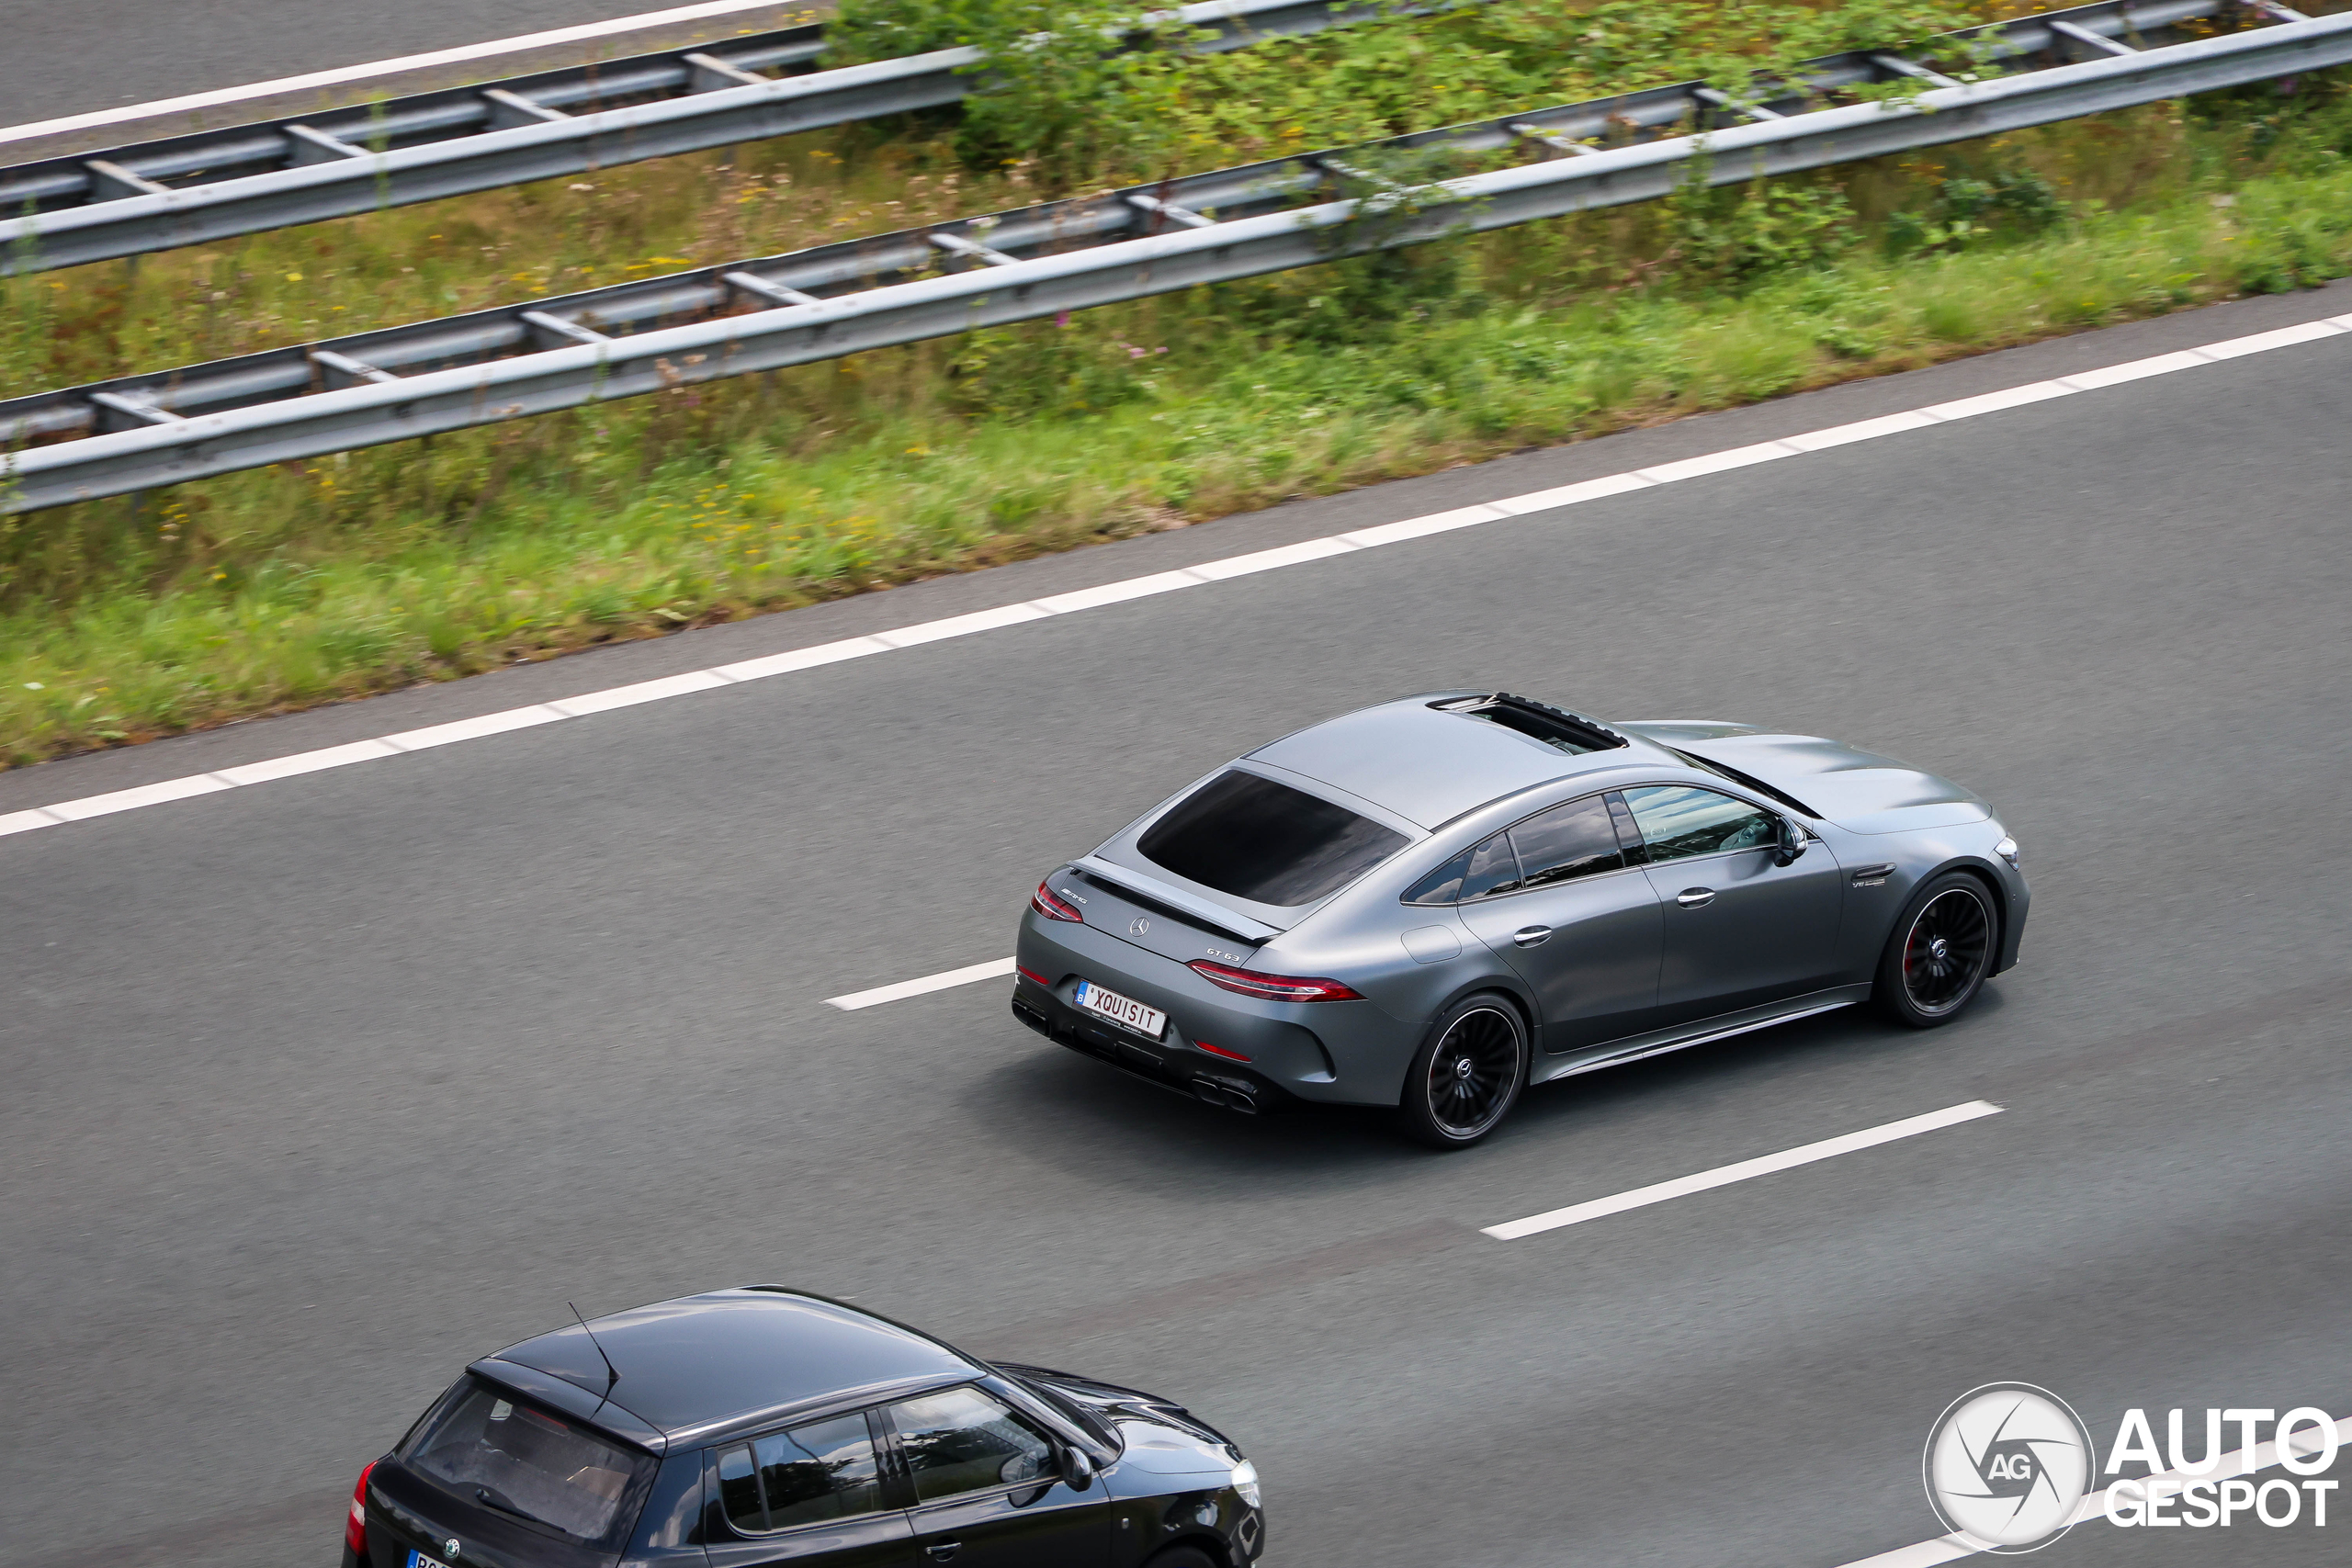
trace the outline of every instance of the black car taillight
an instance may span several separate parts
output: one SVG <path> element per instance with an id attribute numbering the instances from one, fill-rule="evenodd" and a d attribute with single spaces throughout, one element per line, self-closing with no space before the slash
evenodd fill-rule
<path id="1" fill-rule="evenodd" d="M 1050 919 L 1082 923 L 1083 918 L 1080 911 L 1053 893 L 1047 886 L 1046 881 L 1041 881 L 1032 897 L 1031 906 L 1034 910 Z"/>
<path id="2" fill-rule="evenodd" d="M 1335 979 L 1287 976 L 1242 969 L 1200 959 L 1187 965 L 1215 985 L 1230 991 L 1264 999 L 1300 1002 L 1363 999 L 1359 992 Z"/>
<path id="3" fill-rule="evenodd" d="M 345 1543 L 347 1551 L 364 1561 L 368 1549 L 366 1531 L 365 1500 L 367 1485 L 376 1461 L 371 1461 L 360 1473 L 355 1486 L 345 1523 Z"/>

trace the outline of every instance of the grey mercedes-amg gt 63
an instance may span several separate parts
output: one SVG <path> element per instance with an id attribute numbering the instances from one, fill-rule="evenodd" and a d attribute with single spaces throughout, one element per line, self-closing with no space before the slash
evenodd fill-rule
<path id="1" fill-rule="evenodd" d="M 1021 925 L 1013 1009 L 1022 1021 L 1064 1044 L 1212 1103 L 1253 1112 L 1300 1101 L 1397 1107 L 1408 1133 L 1436 1147 L 1465 1147 L 1490 1134 L 1527 1087 L 1869 1000 L 1895 1022 L 1921 1029 L 1950 1022 L 2016 957 L 2030 900 L 2015 842 L 1977 795 L 1943 779 L 1829 739 L 1696 720 L 1611 724 L 1510 694 L 1449 693 L 1388 702 L 1303 729 L 1216 770 L 1041 882 Z"/>

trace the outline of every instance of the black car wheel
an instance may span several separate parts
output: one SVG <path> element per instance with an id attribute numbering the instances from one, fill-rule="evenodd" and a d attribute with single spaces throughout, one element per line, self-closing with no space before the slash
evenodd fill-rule
<path id="1" fill-rule="evenodd" d="M 1514 1105 L 1527 1077 L 1527 1032 L 1515 1007 L 1500 996 L 1482 994 L 1464 999 L 1442 1015 L 1408 1070 L 1401 1107 L 1405 1130 L 1415 1139 L 1436 1148 L 1467 1147 L 1487 1136 Z"/>
<path id="2" fill-rule="evenodd" d="M 1882 1010 L 1892 1019 L 1913 1028 L 1933 1028 L 1955 1019 L 1978 994 L 1991 968 L 1998 930 L 1989 893 L 1979 880 L 1963 873 L 1949 873 L 1931 881 L 1916 893 L 1889 939 L 1878 968 L 1873 995 Z"/>

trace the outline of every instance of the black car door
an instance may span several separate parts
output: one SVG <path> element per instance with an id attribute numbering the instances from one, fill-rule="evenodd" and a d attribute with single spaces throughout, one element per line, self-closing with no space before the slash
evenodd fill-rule
<path id="1" fill-rule="evenodd" d="M 1842 889 L 1838 868 L 1826 845 L 1815 841 L 1794 862 L 1781 863 L 1780 815 L 1723 792 L 1694 785 L 1630 787 L 1623 792 L 1645 847 L 1647 874 L 1659 897 L 1665 931 L 1658 998 L 1661 1028 L 1763 1004 L 1826 987 L 1833 977 Z"/>
<path id="2" fill-rule="evenodd" d="M 859 1412 L 798 1426 L 710 1451 L 705 1477 L 711 1499 L 705 1547 L 712 1568 L 914 1568 L 918 1562 L 908 1517 L 888 1494 L 878 1461 L 884 1441 L 870 1413 Z"/>
<path id="3" fill-rule="evenodd" d="M 1473 852 L 1459 890 L 1459 915 L 1473 932 L 1514 967 L 1536 993 L 1542 1014 L 1542 1043 L 1546 1052 L 1573 1052 L 1651 1028 L 1658 985 L 1662 927 L 1657 895 L 1623 851 L 1606 800 L 1597 795 L 1548 808 Z"/>
<path id="4" fill-rule="evenodd" d="M 1102 1483 L 1094 1483 L 1084 1492 L 1074 1491 L 1059 1478 L 1057 1448 L 1030 1420 L 980 1388 L 965 1385 L 911 1398 L 888 1407 L 885 1414 L 895 1433 L 901 1462 L 916 1496 L 910 1517 L 919 1562 L 965 1568 L 1104 1568 L 1109 1552 L 1113 1515 Z"/>

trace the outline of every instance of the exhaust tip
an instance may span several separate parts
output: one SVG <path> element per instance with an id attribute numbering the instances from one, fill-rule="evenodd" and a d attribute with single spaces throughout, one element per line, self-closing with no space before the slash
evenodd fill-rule
<path id="1" fill-rule="evenodd" d="M 1197 1098 L 1207 1103 L 1219 1106 L 1243 1114 L 1255 1115 L 1260 1113 L 1260 1107 L 1254 1094 L 1248 1087 L 1198 1077 L 1192 1083 L 1193 1091 Z"/>

